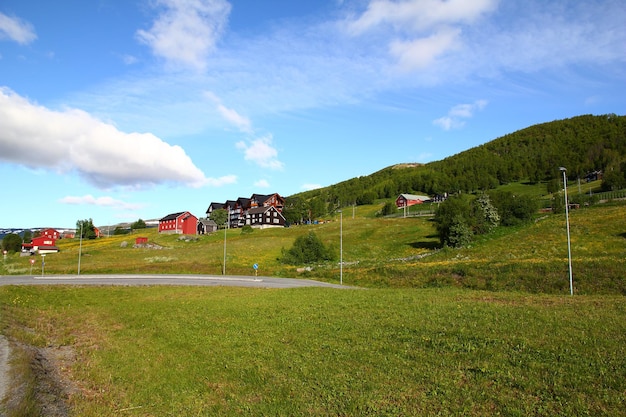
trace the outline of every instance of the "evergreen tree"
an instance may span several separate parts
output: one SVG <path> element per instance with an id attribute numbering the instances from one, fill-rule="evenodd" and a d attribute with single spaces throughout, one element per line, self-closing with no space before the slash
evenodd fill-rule
<path id="1" fill-rule="evenodd" d="M 76 233 L 80 236 L 82 229 L 82 239 L 95 239 L 96 237 L 95 226 L 93 225 L 93 221 L 91 218 L 87 220 L 78 220 L 76 223 Z"/>

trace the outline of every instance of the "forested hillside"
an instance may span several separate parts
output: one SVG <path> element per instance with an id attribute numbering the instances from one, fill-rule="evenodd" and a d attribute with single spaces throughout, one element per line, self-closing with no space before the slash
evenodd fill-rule
<path id="1" fill-rule="evenodd" d="M 403 164 L 386 168 L 370 175 L 352 179 L 324 188 L 297 194 L 287 198 L 287 207 L 298 213 L 305 211 L 313 218 L 324 215 L 331 209 L 354 204 L 368 204 L 379 198 L 392 198 L 401 193 L 416 193 L 434 195 L 446 193 L 469 192 L 492 189 L 502 184 L 519 181 L 557 181 L 560 175 L 559 166 L 565 166 L 570 179 L 582 178 L 589 172 L 599 170 L 605 173 L 603 186 L 607 188 L 624 188 L 626 184 L 626 116 L 610 115 L 586 115 L 535 125 L 507 135 L 440 161 L 423 164 Z"/>

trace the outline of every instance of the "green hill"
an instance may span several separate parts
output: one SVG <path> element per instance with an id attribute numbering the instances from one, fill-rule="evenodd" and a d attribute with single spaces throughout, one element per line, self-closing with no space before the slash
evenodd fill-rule
<path id="1" fill-rule="evenodd" d="M 299 193 L 288 198 L 289 207 L 299 211 L 306 205 L 306 210 L 322 215 L 333 208 L 357 204 L 367 204 L 379 199 L 393 198 L 402 193 L 416 193 L 434 195 L 446 193 L 469 192 L 492 189 L 515 182 L 543 183 L 554 190 L 558 189 L 559 167 L 566 167 L 570 180 L 583 179 L 588 172 L 605 171 L 603 186 L 606 190 L 626 187 L 626 116 L 608 115 L 584 115 L 576 117 L 535 125 L 496 139 L 443 160 L 424 164 L 400 164 L 383 169 L 370 175 L 351 179 L 325 188 Z"/>

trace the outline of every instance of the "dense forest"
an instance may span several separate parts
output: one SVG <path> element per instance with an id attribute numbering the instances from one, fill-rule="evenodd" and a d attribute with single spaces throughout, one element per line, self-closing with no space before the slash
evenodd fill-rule
<path id="1" fill-rule="evenodd" d="M 354 204 L 369 204 L 378 199 L 395 197 L 402 193 L 418 193 L 432 196 L 449 193 L 486 191 L 507 183 L 520 181 L 545 182 L 558 184 L 561 166 L 568 167 L 567 175 L 572 180 L 583 178 L 589 173 L 595 171 L 604 171 L 603 189 L 626 188 L 626 116 L 611 115 L 586 115 L 535 125 L 504 136 L 450 157 L 426 164 L 401 164 L 383 169 L 370 175 L 352 179 L 324 188 L 301 193 L 288 197 L 286 203 L 286 215 L 290 221 L 320 217 L 337 208 Z"/>

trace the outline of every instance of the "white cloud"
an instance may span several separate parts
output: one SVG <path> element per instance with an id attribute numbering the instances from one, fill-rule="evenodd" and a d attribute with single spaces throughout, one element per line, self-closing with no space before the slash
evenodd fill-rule
<path id="1" fill-rule="evenodd" d="M 82 196 L 68 196 L 58 199 L 60 203 L 75 205 L 91 205 L 126 210 L 136 210 L 144 207 L 144 204 L 134 204 L 115 199 L 109 196 L 97 197 L 89 194 Z"/>
<path id="2" fill-rule="evenodd" d="M 75 171 L 98 187 L 126 186 L 137 187 L 165 183 L 180 183 L 192 186 L 214 185 L 222 181 L 207 179 L 181 147 L 170 145 L 151 133 L 128 133 L 118 130 L 115 126 L 103 122 L 83 111 L 75 109 L 56 111 L 35 104 L 5 88 L 0 88 L 0 160 L 32 168 L 66 172 Z"/>
<path id="3" fill-rule="evenodd" d="M 353 35 L 359 35 L 376 30 L 383 33 L 390 38 L 388 45 L 389 53 L 397 59 L 401 69 L 408 71 L 425 68 L 433 64 L 436 58 L 458 46 L 461 33 L 461 26 L 473 23 L 479 18 L 495 9 L 499 0 L 404 0 L 400 1 L 382 0 L 372 0 L 365 11 L 357 18 L 347 23 L 347 31 Z"/>
<path id="4" fill-rule="evenodd" d="M 255 187 L 264 188 L 269 188 L 270 186 L 269 182 L 267 180 L 263 179 L 256 181 L 254 184 Z"/>
<path id="5" fill-rule="evenodd" d="M 460 30 L 445 29 L 430 36 L 409 41 L 402 41 L 396 40 L 391 42 L 390 47 L 390 53 L 398 59 L 398 63 L 401 69 L 408 71 L 429 67 L 435 61 L 438 56 L 453 48 L 457 41 Z"/>
<path id="6" fill-rule="evenodd" d="M 227 22 L 231 7 L 227 1 L 223 0 L 156 0 L 155 5 L 160 6 L 161 12 L 149 30 L 138 30 L 136 34 L 139 41 L 148 45 L 152 50 L 154 54 L 165 59 L 170 62 L 199 70 L 205 70 L 207 56 L 214 50 Z"/>
<path id="7" fill-rule="evenodd" d="M 16 42 L 20 44 L 25 45 L 30 43 L 37 39 L 37 36 L 33 27 L 30 23 L 24 21 L 16 17 L 10 17 L 0 12 L 0 39 L 8 39 Z"/>
<path id="8" fill-rule="evenodd" d="M 497 4 L 498 0 L 474 0 L 470 1 L 464 0 L 403 0 L 399 1 L 383 0 L 371 0 L 366 11 L 357 19 L 348 23 L 349 30 L 355 34 L 360 34 L 381 25 L 386 24 L 391 26 L 398 31 L 421 31 L 445 24 L 470 23 L 482 15 L 493 10 Z"/>
<path id="9" fill-rule="evenodd" d="M 447 115 L 434 120 L 433 123 L 445 130 L 457 129 L 463 127 L 465 124 L 465 120 L 473 117 L 475 112 L 483 109 L 489 103 L 485 100 L 478 100 L 470 104 L 460 104 L 455 106 L 450 109 Z"/>
<path id="10" fill-rule="evenodd" d="M 214 93 L 210 92 L 206 92 L 205 96 L 215 102 L 217 110 L 221 117 L 231 124 L 237 127 L 241 132 L 246 133 L 252 133 L 252 125 L 250 120 L 244 116 L 240 115 L 235 109 L 228 108 L 222 104 L 220 99 Z"/>
<path id="11" fill-rule="evenodd" d="M 251 161 L 264 168 L 278 170 L 283 168 L 283 163 L 277 159 L 278 152 L 272 145 L 272 137 L 268 135 L 264 137 L 255 139 L 250 144 L 242 141 L 236 144 L 237 148 L 244 151 L 244 159 Z"/>

